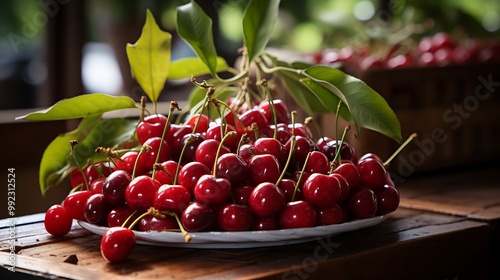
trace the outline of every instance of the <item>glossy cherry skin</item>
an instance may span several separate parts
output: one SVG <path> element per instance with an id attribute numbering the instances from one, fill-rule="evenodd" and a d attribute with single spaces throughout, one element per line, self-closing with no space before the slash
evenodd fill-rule
<path id="1" fill-rule="evenodd" d="M 231 194 L 231 184 L 228 179 L 222 178 L 216 178 L 211 175 L 203 175 L 198 181 L 195 186 L 194 191 L 194 196 L 196 200 L 202 202 L 206 204 L 221 204 L 227 201 Z"/>
<path id="2" fill-rule="evenodd" d="M 125 198 L 128 205 L 134 210 L 144 212 L 153 206 L 153 202 L 157 191 L 159 188 L 159 183 L 155 180 L 148 176 L 143 175 L 135 178 L 130 182 L 126 189 L 125 194 Z"/>
<path id="3" fill-rule="evenodd" d="M 224 146 L 228 148 L 232 151 L 234 151 L 237 147 L 239 143 L 241 136 L 241 135 L 236 129 L 233 125 L 227 124 L 215 124 L 211 126 L 210 126 L 206 132 L 206 134 L 205 138 L 207 139 L 211 139 L 216 140 L 219 142 L 221 142 L 224 136 L 230 132 L 233 131 L 237 133 L 235 136 L 227 138 L 224 142 Z"/>
<path id="4" fill-rule="evenodd" d="M 283 145 L 279 140 L 272 138 L 262 138 L 262 137 L 258 139 L 253 143 L 254 152 L 255 150 L 256 155 L 270 154 L 277 158 L 282 167 L 285 163 L 288 155 Z"/>
<path id="5" fill-rule="evenodd" d="M 239 147 L 238 155 L 243 159 L 244 159 L 247 164 L 249 164 L 251 160 L 251 159 L 256 153 L 254 149 L 252 144 L 244 144 Z"/>
<path id="6" fill-rule="evenodd" d="M 160 137 L 161 139 L 167 120 L 166 116 L 159 114 L 154 114 L 145 117 L 142 122 L 141 121 L 137 127 L 136 133 L 140 143 L 143 144 L 150 138 L 155 137 Z"/>
<path id="7" fill-rule="evenodd" d="M 272 103 L 274 104 L 274 110 L 276 114 L 277 123 L 282 123 L 289 124 L 291 121 L 291 116 L 288 108 L 286 104 L 280 99 L 274 99 Z M 264 114 L 267 120 L 271 123 L 275 122 L 274 121 L 272 106 L 271 102 L 268 100 L 263 100 L 259 105 L 259 106 L 264 112 Z"/>
<path id="8" fill-rule="evenodd" d="M 357 153 L 354 147 L 346 142 L 344 141 L 341 146 L 340 155 L 341 159 L 356 162 L 358 161 Z M 321 151 L 327 156 L 330 161 L 333 161 L 337 152 L 337 150 L 341 143 L 341 141 L 337 140 L 334 140 L 327 142 L 323 147 Z"/>
<path id="9" fill-rule="evenodd" d="M 293 152 L 293 162 L 290 166 L 292 170 L 301 170 L 309 153 L 314 151 L 316 148 L 315 144 L 310 138 L 301 136 L 296 136 L 296 141 L 295 148 Z M 291 138 L 285 145 L 285 153 L 288 154 L 291 148 Z"/>
<path id="10" fill-rule="evenodd" d="M 179 163 L 173 160 L 169 160 L 164 162 L 163 162 L 159 165 L 161 165 L 161 170 L 156 170 L 155 178 L 161 185 L 166 184 L 173 184 L 173 183 L 177 170 Z"/>
<path id="11" fill-rule="evenodd" d="M 346 200 L 350 193 L 351 188 L 352 189 L 346 179 L 340 174 L 336 173 L 333 173 L 328 176 L 335 178 L 338 181 L 341 188 L 340 195 L 337 201 L 337 203 L 343 202 Z"/>
<path id="12" fill-rule="evenodd" d="M 270 124 L 268 119 L 267 119 L 263 110 L 259 108 L 253 108 L 243 113 L 240 117 L 240 119 L 242 123 L 245 127 L 249 127 L 253 124 L 251 123 L 256 123 L 258 128 L 263 128 Z"/>
<path id="13" fill-rule="evenodd" d="M 312 151 L 309 157 L 309 159 L 305 167 L 305 171 L 311 173 L 317 173 L 326 174 L 329 172 L 330 168 L 330 162 L 328 158 L 322 152 L 316 151 Z"/>
<path id="14" fill-rule="evenodd" d="M 138 213 L 136 211 L 134 215 L 134 210 L 129 207 L 129 206 L 125 204 L 123 205 L 117 206 L 115 207 L 108 213 L 107 218 L 107 226 L 111 228 L 112 227 L 118 227 L 123 226 L 128 227 L 141 215 Z M 128 219 L 127 223 L 128 224 L 124 225 L 124 222 Z M 128 217 L 133 216 L 130 218 Z"/>
<path id="15" fill-rule="evenodd" d="M 262 155 L 255 155 L 251 160 L 249 166 L 249 180 L 255 185 L 265 182 L 277 182 L 281 174 L 278 160 L 273 156 L 269 154 Z"/>
<path id="16" fill-rule="evenodd" d="M 383 189 L 380 189 L 375 192 L 377 200 L 377 215 L 382 215 L 387 214 L 393 212 L 398 208 L 400 201 L 400 195 L 398 190 L 393 186 L 386 184 Z"/>
<path id="17" fill-rule="evenodd" d="M 386 179 L 388 175 L 387 171 L 383 164 L 377 160 L 373 159 L 365 159 L 358 164 L 357 167 L 359 171 L 361 180 L 361 185 L 362 185 L 371 189 L 374 190 L 382 189 L 386 183 Z"/>
<path id="18" fill-rule="evenodd" d="M 361 187 L 352 191 L 350 195 L 347 200 L 347 206 L 350 212 L 355 218 L 362 219 L 374 217 L 377 211 L 377 199 L 374 192 L 370 189 L 365 187 Z"/>
<path id="19" fill-rule="evenodd" d="M 343 176 L 348 183 L 350 188 L 355 188 L 361 185 L 361 176 L 358 169 L 356 165 L 351 162 L 344 162 L 334 169 L 333 173 L 339 174 Z"/>
<path id="20" fill-rule="evenodd" d="M 185 147 L 182 156 L 181 162 L 184 163 L 190 162 L 195 160 L 195 153 L 198 146 L 205 140 L 205 136 L 203 134 L 199 133 L 191 133 L 187 134 L 183 137 L 182 142 Z"/>
<path id="21" fill-rule="evenodd" d="M 90 192 L 93 194 L 102 194 L 102 187 L 104 182 L 106 178 L 102 177 L 100 178 L 98 178 L 91 183 L 90 186 Z"/>
<path id="22" fill-rule="evenodd" d="M 80 220 L 84 220 L 85 219 L 84 214 L 85 205 L 88 199 L 92 194 L 90 191 L 78 191 L 68 194 L 65 198 L 63 204 L 66 209 L 70 215 L 72 219 Z"/>
<path id="23" fill-rule="evenodd" d="M 154 208 L 160 211 L 171 211 L 181 215 L 183 211 L 187 208 L 191 201 L 191 196 L 190 191 L 186 188 L 180 185 L 162 185 L 157 191 L 154 198 L 153 203 Z"/>
<path id="24" fill-rule="evenodd" d="M 194 188 L 200 177 L 204 175 L 210 174 L 209 168 L 205 165 L 199 162 L 194 161 L 186 164 L 180 170 L 178 177 L 178 184 L 186 188 L 193 194 Z"/>
<path id="25" fill-rule="evenodd" d="M 302 190 L 304 198 L 311 203 L 316 207 L 323 208 L 330 207 L 339 201 L 341 193 L 341 187 L 339 181 L 333 177 L 325 174 L 315 173 L 308 177 L 303 186 L 302 185 Z"/>
<path id="26" fill-rule="evenodd" d="M 276 230 L 281 228 L 277 216 L 265 217 L 255 216 L 254 219 L 253 223 L 251 227 L 251 230 L 257 231 L 270 230 Z"/>
<path id="27" fill-rule="evenodd" d="M 187 231 L 191 231 L 195 232 L 208 230 L 214 226 L 216 220 L 216 216 L 214 212 L 211 207 L 206 204 L 199 202 L 193 202 L 186 208 L 181 217 L 181 221 L 183 226 Z"/>
<path id="28" fill-rule="evenodd" d="M 346 207 L 338 204 L 334 204 L 333 206 L 326 208 L 316 208 L 316 226 L 323 226 L 337 224 L 345 223 L 348 219 L 348 215 Z"/>
<path id="29" fill-rule="evenodd" d="M 191 126 L 192 130 L 196 128 L 195 133 L 202 133 L 206 132 L 209 127 L 210 120 L 208 116 L 203 114 L 195 114 L 185 123 L 190 126 Z"/>
<path id="30" fill-rule="evenodd" d="M 101 238 L 100 247 L 101 254 L 103 258 L 110 262 L 115 263 L 121 262 L 127 259 L 134 247 L 136 242 L 136 237 L 132 230 L 122 227 L 112 227 L 107 230 Z"/>
<path id="31" fill-rule="evenodd" d="M 179 158 L 185 141 L 184 136 L 193 132 L 191 126 L 187 125 L 182 125 L 172 124 L 171 126 L 170 133 L 166 136 L 165 140 L 169 143 L 171 151 L 171 158 L 176 161 L 179 161 Z"/>
<path id="32" fill-rule="evenodd" d="M 222 178 L 229 180 L 233 186 L 237 186 L 241 184 L 245 183 L 248 177 L 249 169 L 247 162 L 240 156 L 236 154 L 232 153 L 229 153 L 222 155 L 218 158 L 217 163 L 215 167 L 216 171 L 216 176 Z"/>
<path id="33" fill-rule="evenodd" d="M 175 217 L 169 215 L 165 215 L 162 217 L 158 217 L 151 215 L 147 215 L 140 220 L 139 223 L 138 227 L 140 231 L 162 231 L 172 229 L 179 229 L 178 224 L 175 218 Z"/>
<path id="34" fill-rule="evenodd" d="M 130 151 L 123 154 L 119 159 L 115 160 L 117 169 L 122 170 L 128 173 L 129 174 L 133 174 L 134 168 L 138 154 L 139 153 L 134 151 Z"/>
<path id="35" fill-rule="evenodd" d="M 241 185 L 232 188 L 232 196 L 234 200 L 235 203 L 243 205 L 248 205 L 248 200 L 252 191 L 254 187 L 253 186 L 245 185 Z"/>
<path id="36" fill-rule="evenodd" d="M 105 180 L 102 187 L 102 192 L 106 201 L 109 205 L 114 206 L 121 205 L 125 203 L 125 191 L 132 179 L 129 173 L 125 171 L 121 170 L 117 170 L 110 174 Z"/>
<path id="37" fill-rule="evenodd" d="M 205 165 L 211 170 L 215 164 L 217 152 L 220 145 L 219 141 L 212 139 L 207 139 L 198 145 L 195 154 L 195 160 Z M 223 145 L 220 150 L 219 157 L 224 154 L 231 152 L 230 149 Z"/>
<path id="38" fill-rule="evenodd" d="M 50 207 L 46 212 L 44 219 L 44 224 L 46 231 L 52 235 L 57 237 L 66 235 L 70 231 L 72 224 L 73 219 L 72 219 L 71 215 L 67 209 L 61 205 L 57 204 Z"/>
<path id="39" fill-rule="evenodd" d="M 106 201 L 103 194 L 92 194 L 88 199 L 85 205 L 84 214 L 85 220 L 90 223 L 95 224 L 105 224 L 108 213 L 111 209 L 111 207 Z"/>
<path id="40" fill-rule="evenodd" d="M 148 151 L 143 153 L 139 156 L 137 169 L 135 174 L 139 174 L 143 175 L 147 173 L 153 169 L 155 163 L 158 162 L 160 163 L 171 159 L 171 152 L 169 144 L 164 140 L 161 146 L 161 151 L 159 151 L 160 148 L 161 138 L 157 137 L 154 137 L 147 140 L 143 145 L 149 145 L 152 149 Z"/>
<path id="41" fill-rule="evenodd" d="M 296 192 L 295 190 L 296 186 L 296 182 L 291 179 L 285 178 L 284 178 L 279 182 L 278 186 L 283 192 L 285 195 L 287 202 L 289 202 L 293 200 L 303 200 L 302 188 L 298 186 Z M 295 197 L 293 197 L 294 191 L 295 193 Z"/>
<path id="42" fill-rule="evenodd" d="M 302 228 L 311 227 L 315 225 L 316 221 L 316 213 L 314 208 L 310 202 L 302 200 L 297 201 L 288 202 L 282 211 L 279 215 L 279 222 L 282 228 L 286 229 L 295 228 Z"/>
<path id="43" fill-rule="evenodd" d="M 218 213 L 217 219 L 219 228 L 225 231 L 245 231 L 249 229 L 252 225 L 253 221 L 253 214 L 251 209 L 247 205 L 233 204 L 226 204 Z"/>
<path id="44" fill-rule="evenodd" d="M 277 187 L 274 183 L 265 182 L 256 186 L 251 193 L 249 199 L 249 205 L 253 212 L 258 215 L 262 217 L 268 217 L 276 215 L 283 209 L 286 203 L 286 198 L 282 190 Z"/>

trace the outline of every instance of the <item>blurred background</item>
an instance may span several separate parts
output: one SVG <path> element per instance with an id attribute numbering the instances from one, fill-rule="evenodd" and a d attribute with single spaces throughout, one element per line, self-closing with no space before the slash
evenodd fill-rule
<path id="1" fill-rule="evenodd" d="M 282 0 L 280 16 L 269 44 L 275 50 L 317 63 L 328 65 L 341 63 L 347 72 L 364 80 L 383 95 L 402 121 L 403 137 L 407 137 L 411 132 L 418 131 L 421 140 L 402 156 L 392 172 L 403 180 L 414 174 L 490 162 L 499 152 L 493 141 L 493 132 L 496 128 L 491 116 L 498 104 L 498 97 L 487 98 L 489 105 L 471 105 L 467 98 L 481 82 L 479 76 L 487 80 L 500 81 L 498 62 L 500 58 L 500 2 L 496 0 L 448 0 L 442 1 L 420 0 L 314 0 L 302 1 Z M 37 109 L 47 107 L 62 99 L 85 93 L 99 92 L 115 95 L 126 95 L 138 100 L 143 93 L 131 77 L 125 52 L 125 45 L 136 41 L 140 34 L 147 8 L 151 10 L 161 27 L 173 34 L 172 60 L 194 55 L 192 51 L 175 33 L 175 8 L 190 1 L 172 0 L 132 0 L 128 1 L 108 0 L 49 0 L 43 1 L 21 0 L 3 0 L 0 12 L 0 124 L 2 132 L 1 143 L 5 150 L 0 158 L 1 174 L 7 178 L 7 168 L 16 168 L 16 214 L 20 215 L 44 211 L 55 202 L 60 202 L 69 190 L 63 187 L 49 191 L 46 198 L 41 197 L 38 187 L 38 166 L 44 149 L 54 137 L 73 128 L 75 123 L 62 121 L 38 123 L 15 121 L 15 117 Z M 215 1 L 197 1 L 214 21 L 214 34 L 217 51 L 231 64 L 237 59 L 237 50 L 242 44 L 241 20 L 246 0 Z M 398 146 L 396 142 L 351 140 L 359 146 L 359 151 L 379 150 L 385 157 Z M 186 100 L 190 84 L 167 83 L 168 100 Z M 436 128 L 441 129 L 450 140 L 438 144 L 432 137 Z M 464 105 L 471 117 L 453 112 L 453 104 Z M 6 217 L 6 207 L 1 207 L 0 216 Z M 447 122 L 445 113 L 452 109 Z M 6 191 L 1 191 L 0 197 L 6 197 Z M 333 132 L 325 127 L 326 134 Z M 397 57 L 399 62 L 390 60 Z"/>

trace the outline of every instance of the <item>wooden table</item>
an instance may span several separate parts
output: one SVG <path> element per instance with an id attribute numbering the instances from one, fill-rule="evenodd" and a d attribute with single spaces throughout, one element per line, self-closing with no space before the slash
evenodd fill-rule
<path id="1" fill-rule="evenodd" d="M 499 228 L 500 216 L 497 211 L 500 204 L 500 189 L 491 174 L 499 174 L 500 169 L 476 170 L 474 174 L 455 173 L 419 178 L 401 184 L 402 199 L 400 208 L 380 224 L 372 227 L 300 244 L 275 247 L 227 250 L 171 248 L 137 245 L 127 261 L 120 264 L 109 264 L 101 256 L 99 250 L 100 237 L 84 230 L 75 223 L 70 233 L 64 238 L 55 238 L 46 233 L 43 226 L 43 214 L 32 215 L 0 220 L 0 279 L 13 279 L 32 275 L 47 278 L 96 279 L 249 279 L 417 279 L 498 279 L 499 248 L 500 240 Z M 15 227 L 15 273 L 8 271 L 10 264 L 9 231 Z"/>

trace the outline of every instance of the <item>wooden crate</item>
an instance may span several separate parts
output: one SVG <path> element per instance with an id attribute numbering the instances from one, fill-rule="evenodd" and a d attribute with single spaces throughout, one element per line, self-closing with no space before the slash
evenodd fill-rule
<path id="1" fill-rule="evenodd" d="M 500 129 L 498 114 L 500 107 L 500 63 L 457 65 L 442 67 L 414 68 L 391 70 L 386 69 L 363 71 L 355 69 L 345 69 L 344 71 L 364 81 L 383 96 L 399 118 L 404 139 L 414 132 L 418 133 L 418 138 L 409 145 L 391 165 L 391 171 L 405 178 L 416 172 L 427 171 L 473 164 L 479 164 L 495 160 L 500 154 L 500 147 L 494 137 Z M 346 140 L 356 147 L 359 153 L 374 152 L 386 159 L 399 147 L 398 143 L 378 133 L 362 129 L 358 138 L 352 132 Z M 331 125 L 335 115 L 321 115 L 325 134 L 334 136 L 334 129 Z"/>

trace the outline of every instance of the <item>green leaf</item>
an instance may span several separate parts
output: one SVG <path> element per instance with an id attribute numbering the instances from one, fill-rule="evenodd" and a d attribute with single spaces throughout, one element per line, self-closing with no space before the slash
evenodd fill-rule
<path id="1" fill-rule="evenodd" d="M 133 76 L 149 98 L 155 104 L 164 86 L 169 73 L 171 52 L 171 34 L 160 29 L 151 12 L 147 9 L 147 14 L 146 21 L 143 27 L 141 35 L 135 44 L 127 44 L 126 51 Z"/>
<path id="2" fill-rule="evenodd" d="M 177 7 L 177 32 L 193 49 L 198 56 L 208 68 L 211 74 L 215 77 L 217 73 L 217 54 L 213 38 L 212 27 L 212 22 L 211 18 L 207 16 L 200 6 L 196 2 L 192 1 L 190 3 Z"/>
<path id="3" fill-rule="evenodd" d="M 274 28 L 275 23 L 278 17 L 280 0 L 251 0 L 244 11 L 243 22 L 244 44 L 247 50 L 249 61 L 253 61 L 254 58 L 262 52 L 268 43 L 269 39 Z"/>
<path id="4" fill-rule="evenodd" d="M 100 115 L 94 116 L 82 119 L 77 129 L 68 133 L 62 134 L 57 137 L 48 145 L 43 154 L 39 170 L 39 182 L 42 195 L 45 195 L 47 190 L 59 184 L 65 177 L 69 175 L 76 165 L 71 155 L 71 149 L 69 141 L 74 140 L 78 140 L 78 145 L 75 146 L 75 155 L 80 165 L 85 165 L 90 158 L 95 162 L 105 160 L 104 156 L 95 152 L 96 147 L 112 147 L 116 145 L 120 145 L 128 141 L 135 132 L 136 121 L 125 119 L 112 119 L 100 120 Z"/>
<path id="5" fill-rule="evenodd" d="M 183 58 L 172 62 L 170 71 L 169 76 L 170 79 L 180 79 L 189 78 L 192 76 L 199 76 L 212 73 L 211 71 L 203 61 L 198 57 L 191 57 L 187 58 Z M 217 57 L 217 65 L 215 71 L 220 72 L 227 70 L 229 68 L 225 59 L 221 57 Z"/>
<path id="6" fill-rule="evenodd" d="M 106 112 L 122 109 L 133 108 L 138 108 L 137 104 L 132 98 L 124 96 L 117 97 L 104 94 L 95 93 L 91 94 L 86 94 L 62 100 L 50 107 L 46 109 L 30 113 L 26 115 L 15 118 L 18 119 L 42 121 L 55 120 L 62 120 L 82 118 L 93 116 L 100 115 Z"/>
<path id="7" fill-rule="evenodd" d="M 338 100 L 342 100 L 348 109 L 351 119 L 348 118 L 347 111 L 341 111 L 341 116 L 347 120 L 355 123 L 357 130 L 361 127 L 373 130 L 383 134 L 399 142 L 402 140 L 400 124 L 396 115 L 387 103 L 383 97 L 361 80 L 346 74 L 340 70 L 331 68 L 324 66 L 313 66 L 305 70 L 306 74 L 314 79 L 303 81 L 320 95 L 328 108 L 330 108 L 331 112 L 335 112 L 338 104 Z M 331 98 L 325 98 L 328 93 L 335 95 L 339 99 Z M 323 91 L 318 87 L 323 87 Z M 338 92 L 332 89 L 338 89 Z"/>

